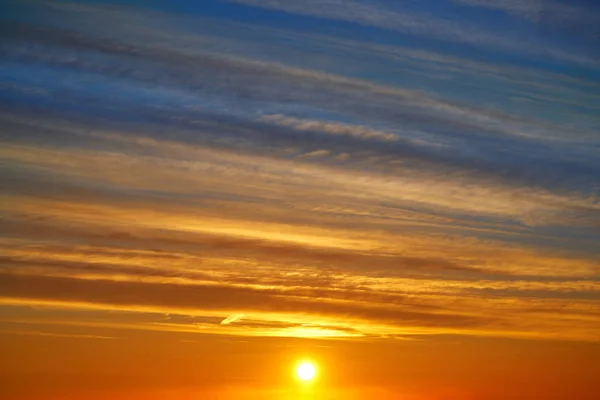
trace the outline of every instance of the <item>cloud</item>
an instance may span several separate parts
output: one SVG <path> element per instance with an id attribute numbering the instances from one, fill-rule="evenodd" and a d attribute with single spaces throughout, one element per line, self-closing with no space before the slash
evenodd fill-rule
<path id="1" fill-rule="evenodd" d="M 105 340 L 116 339 L 118 338 L 107 336 L 92 335 L 76 334 L 68 334 L 56 333 L 33 331 L 26 331 L 4 330 L 0 330 L 0 334 L 21 335 L 43 336 L 56 338 L 79 339 L 98 339 Z"/>
<path id="2" fill-rule="evenodd" d="M 347 21 L 366 26 L 372 26 L 384 29 L 415 35 L 430 37 L 443 41 L 457 42 L 480 47 L 492 46 L 498 50 L 548 57 L 592 66 L 597 65 L 596 61 L 587 57 L 575 55 L 566 50 L 558 49 L 525 39 L 517 40 L 507 35 L 494 33 L 472 24 L 468 21 L 462 21 L 440 18 L 423 13 L 417 13 L 381 2 L 374 2 L 362 0 L 343 1 L 339 0 L 328 1 L 316 0 L 307 1 L 301 6 L 297 4 L 279 0 L 228 0 L 228 1 L 251 6 L 284 11 L 285 12 L 330 19 Z"/>
<path id="3" fill-rule="evenodd" d="M 347 153 L 339 153 L 335 158 L 336 160 L 341 161 L 345 161 L 350 159 L 352 157 Z"/>
<path id="4" fill-rule="evenodd" d="M 536 23 L 548 21 L 554 23 L 563 23 L 578 19 L 582 22 L 590 17 L 585 14 L 590 12 L 594 5 L 590 4 L 584 5 L 562 0 L 555 1 L 551 0 L 452 0 L 456 3 L 471 6 L 505 11 L 514 15 L 520 15 L 529 19 Z"/>
<path id="5" fill-rule="evenodd" d="M 398 107 L 415 106 L 429 108 L 436 112 L 426 112 L 429 121 L 433 118 L 441 123 L 449 123 L 466 130 L 489 128 L 481 126 L 481 122 L 492 121 L 494 130 L 521 136 L 532 127 L 512 126 L 516 121 L 514 115 L 507 121 L 505 116 L 482 109 L 469 109 L 429 96 L 422 92 L 386 87 L 364 81 L 292 68 L 285 68 L 277 64 L 245 60 L 231 57 L 217 57 L 213 54 L 201 54 L 177 51 L 159 47 L 155 48 L 89 37 L 85 39 L 87 45 L 108 56 L 131 57 L 115 66 L 115 60 L 108 59 L 103 62 L 85 57 L 56 49 L 52 52 L 28 54 L 29 50 L 21 46 L 11 47 L 15 59 L 23 57 L 29 61 L 37 57 L 46 63 L 141 82 L 154 85 L 158 84 L 185 89 L 182 100 L 188 100 L 190 91 L 213 90 L 212 101 L 219 96 L 219 102 L 229 103 L 227 99 L 220 97 L 224 88 L 231 95 L 238 93 L 245 102 L 267 99 L 274 101 L 309 100 L 317 105 L 328 108 L 333 107 L 345 112 L 359 113 L 363 119 L 368 115 L 381 116 L 380 104 L 390 95 L 397 104 L 391 104 L 397 116 L 402 117 L 402 121 L 392 121 L 406 126 L 412 122 L 422 122 L 418 115 L 426 111 L 413 109 L 403 113 Z M 76 52 L 82 38 L 72 39 L 68 34 L 49 31 L 35 33 L 35 39 L 49 44 L 73 47 Z M 545 138 L 549 136 L 548 127 L 544 127 L 544 134 L 536 134 L 536 138 Z M 176 67 L 164 64 L 174 59 L 178 60 Z M 363 108 L 352 105 L 354 96 Z M 26 32 L 39 28 L 28 26 L 22 30 Z M 323 92 L 332 90 L 340 93 L 331 93 L 325 97 Z M 467 114 L 471 121 L 467 125 L 463 119 Z M 205 73 L 197 74 L 199 64 Z M 455 115 L 450 121 L 448 112 Z M 457 117 L 464 121 L 458 125 Z M 169 72 L 173 69 L 177 70 L 176 74 Z M 161 91 L 163 95 L 174 94 Z M 153 110 L 156 119 L 158 110 Z M 194 114 L 199 114 L 196 106 Z M 499 116 L 502 121 L 495 121 Z"/>
<path id="6" fill-rule="evenodd" d="M 246 315 L 242 314 L 233 314 L 222 320 L 221 323 L 223 325 L 227 325 L 231 324 L 235 322 L 238 322 Z"/>
<path id="7" fill-rule="evenodd" d="M 562 128 L 479 107 L 469 107 L 430 96 L 423 92 L 387 87 L 365 81 L 281 66 L 271 63 L 177 52 L 161 48 L 149 48 L 87 38 L 89 47 L 99 46 L 103 54 L 126 58 L 109 61 L 107 65 L 78 53 L 74 55 L 54 50 L 48 53 L 32 52 L 22 45 L 15 48 L 27 59 L 38 57 L 51 64 L 115 79 L 127 78 L 136 85 L 152 85 L 154 93 L 163 103 L 165 95 L 176 104 L 164 104 L 161 108 L 126 99 L 118 106 L 115 98 L 113 112 L 140 113 L 153 122 L 170 130 L 176 127 L 204 132 L 200 140 L 231 144 L 240 143 L 235 136 L 244 133 L 247 142 L 259 149 L 266 144 L 275 147 L 303 144 L 315 140 L 311 135 L 286 135 L 276 129 L 266 130 L 264 124 L 252 125 L 256 115 L 246 115 L 266 102 L 272 107 L 289 102 L 306 107 L 317 107 L 349 115 L 355 120 L 364 121 L 357 131 L 353 128 L 325 125 L 331 131 L 364 134 L 371 124 L 383 124 L 387 126 L 401 126 L 403 131 L 408 131 L 408 140 L 395 141 L 395 146 L 378 146 L 377 140 L 368 144 L 369 148 L 388 157 L 428 160 L 432 169 L 461 168 L 511 181 L 522 181 L 525 185 L 566 186 L 570 189 L 590 186 L 598 172 L 590 146 L 573 142 L 571 137 L 583 135 Z M 79 88 L 72 88 L 74 79 L 64 79 L 65 90 L 59 96 L 65 107 L 94 103 L 95 99 L 81 96 Z M 218 104 L 228 107 L 235 118 L 219 118 L 217 110 L 207 112 L 205 104 Z M 421 146 L 419 141 L 410 141 L 412 133 L 425 131 L 430 146 Z M 353 155 L 358 146 L 351 143 L 340 143 L 340 150 Z M 76 46 L 67 35 L 55 41 L 63 45 Z M 566 179 L 574 169 L 579 170 L 578 180 Z M 35 34 L 50 41 L 53 35 L 51 30 L 45 35 Z M 167 60 L 178 60 L 174 68 Z M 208 92 L 212 93 L 210 101 L 205 97 Z M 564 149 L 579 156 L 569 156 Z M 200 64 L 204 73 L 198 74 Z M 586 144 L 590 135 L 584 134 Z M 244 107 L 233 107 L 241 102 Z M 189 102 L 200 103 L 191 107 Z M 524 148 L 537 150 L 524 152 Z"/>
<path id="8" fill-rule="evenodd" d="M 316 150 L 302 155 L 302 157 L 309 158 L 320 158 L 328 156 L 331 153 L 327 150 Z"/>
<path id="9" fill-rule="evenodd" d="M 554 338 L 575 338 L 579 340 L 596 340 L 593 322 L 597 315 L 593 302 L 574 304 L 570 301 L 510 299 L 481 302 L 485 297 L 455 302 L 454 310 L 403 305 L 397 302 L 386 306 L 350 301 L 328 301 L 290 296 L 274 295 L 268 291 L 224 286 L 205 286 L 178 284 L 156 284 L 145 282 L 126 282 L 49 277 L 39 277 L 2 274 L 0 292 L 3 304 L 35 304 L 54 306 L 159 313 L 167 312 L 193 316 L 211 315 L 228 310 L 242 310 L 250 322 L 236 328 L 236 324 L 228 324 L 230 334 L 255 334 L 241 329 L 253 326 L 261 331 L 260 335 L 292 336 L 296 337 L 340 335 L 346 333 L 370 336 L 446 334 L 455 333 L 492 336 Z M 207 329 L 207 333 L 211 333 L 211 324 L 160 323 L 152 329 L 191 332 Z M 144 324 L 128 323 L 125 327 L 132 329 L 147 329 Z M 580 322 L 564 325 L 564 318 Z M 455 307 L 465 303 L 463 309 Z M 86 326 L 86 322 L 80 322 L 80 326 Z"/>
<path id="10" fill-rule="evenodd" d="M 592 226 L 596 207 L 592 198 L 583 198 L 578 194 L 536 189 L 483 178 L 467 170 L 441 174 L 400 164 L 386 166 L 387 170 L 375 171 L 364 170 L 359 153 L 342 166 L 313 165 L 310 158 L 290 160 L 210 147 L 158 139 L 131 133 L 110 134 L 77 125 L 69 128 L 78 133 L 82 127 L 86 134 L 77 136 L 101 141 L 107 150 L 66 149 L 7 144 L 0 152 L 5 159 L 26 167 L 19 176 L 13 171 L 4 178 L 4 187 L 17 196 L 9 202 L 20 204 L 24 212 L 90 223 L 103 215 L 110 225 L 114 217 L 138 227 L 169 223 L 191 232 L 233 235 L 316 245 L 373 249 L 388 241 L 379 236 L 376 240 L 353 239 L 356 224 L 359 220 L 374 226 L 393 228 L 386 221 L 395 221 L 394 229 L 400 231 L 410 226 L 414 235 L 417 224 L 421 233 L 427 225 L 432 229 L 456 229 L 478 235 L 485 228 L 492 228 L 503 241 L 523 229 L 502 218 L 514 218 L 539 227 L 555 224 L 566 226 L 573 223 Z M 221 195 L 204 200 L 206 214 L 194 207 L 192 199 L 200 193 L 194 189 L 208 185 Z M 217 218 L 209 211 L 227 198 L 238 200 L 244 207 L 234 207 L 231 201 L 226 202 L 231 214 L 226 218 Z M 314 224 L 315 213 L 330 232 L 319 229 L 294 228 L 298 222 L 308 226 Z M 185 218 L 204 222 L 204 227 L 190 224 Z M 474 221 L 468 214 L 486 216 L 486 220 Z M 42 123 L 30 129 L 47 129 L 51 126 Z M 226 220 L 235 217 L 239 225 L 234 227 Z M 281 215 L 281 206 L 295 213 Z M 48 171 L 52 171 L 53 183 L 48 185 Z M 166 193 L 178 202 L 165 201 Z M 70 214 L 64 211 L 65 204 L 70 204 Z M 123 172 L 132 170 L 138 171 L 134 176 Z M 569 235 L 568 230 L 551 234 Z M 34 200 L 31 196 L 44 198 L 49 201 Z M 92 209 L 102 211 L 98 214 L 89 214 Z M 310 194 L 322 200 L 311 201 Z M 388 206 L 380 205 L 384 197 Z M 118 209 L 129 209 L 129 215 Z M 306 200 L 297 201 L 298 194 Z"/>
<path id="11" fill-rule="evenodd" d="M 540 13 L 553 2 L 544 0 L 453 0 L 454 2 L 471 6 L 502 10 L 517 13 L 522 13 L 528 16 L 534 16 Z"/>
<path id="12" fill-rule="evenodd" d="M 297 130 L 304 131 L 314 131 L 334 135 L 345 135 L 361 139 L 370 140 L 377 140 L 385 142 L 391 142 L 396 141 L 400 138 L 395 134 L 360 126 L 355 125 L 331 122 L 308 120 L 299 119 L 282 115 L 265 115 L 260 118 L 260 121 L 271 123 L 282 126 L 290 127 Z"/>
<path id="13" fill-rule="evenodd" d="M 385 307 L 370 307 L 365 304 L 322 302 L 307 298 L 299 298 L 275 295 L 269 291 L 227 286 L 208 285 L 162 284 L 152 283 L 78 279 L 56 277 L 26 276 L 3 274 L 0 294 L 5 298 L 22 298 L 34 300 L 50 300 L 130 306 L 146 306 L 169 310 L 239 310 L 248 315 L 261 312 L 296 313 L 306 312 L 334 317 L 340 315 L 362 319 L 369 319 L 389 321 L 412 321 L 418 325 L 431 326 L 472 325 L 476 319 L 472 317 L 435 314 L 393 306 Z"/>
<path id="14" fill-rule="evenodd" d="M 187 17 L 139 8 L 57 3 L 27 23 L 12 22 L 1 26 L 4 84 L 0 88 L 0 183 L 1 259 L 0 295 L 4 305 L 15 307 L 40 305 L 99 312 L 128 310 L 128 322 L 111 315 L 104 320 L 55 320 L 66 324 L 233 335 L 388 338 L 406 335 L 449 334 L 597 340 L 599 173 L 593 79 L 552 72 L 544 62 L 525 67 L 508 56 L 505 66 L 453 54 L 455 46 L 412 48 L 256 25 L 256 21 L 220 23 L 219 19 Z M 527 43 L 508 44 L 458 21 L 406 12 L 397 5 L 358 1 L 308 2 L 312 9 L 287 2 L 247 0 L 246 4 L 347 21 L 413 35 L 525 54 L 539 61 L 559 54 L 545 48 L 531 53 Z M 104 29 L 116 16 L 128 23 Z"/>

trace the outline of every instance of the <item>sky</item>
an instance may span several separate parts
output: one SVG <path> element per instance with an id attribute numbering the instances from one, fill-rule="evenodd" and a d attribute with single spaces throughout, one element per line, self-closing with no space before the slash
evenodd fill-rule
<path id="1" fill-rule="evenodd" d="M 600 352 L 600 3 L 590 0 L 169 0 L 2 0 L 0 6 L 0 397 L 7 400 L 324 399 L 462 400 L 600 398 L 597 376 Z M 293 365 L 304 359 L 314 362 L 319 372 L 317 381 L 303 385 L 293 378 Z"/>

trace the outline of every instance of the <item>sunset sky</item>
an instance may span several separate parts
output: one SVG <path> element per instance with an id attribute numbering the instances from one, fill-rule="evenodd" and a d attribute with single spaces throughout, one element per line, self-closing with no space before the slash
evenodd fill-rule
<path id="1" fill-rule="evenodd" d="M 585 0 L 149 0 L 62 1 L 4 0 L 0 2 L 0 398 L 4 400 L 371 400 L 599 399 L 600 360 L 600 2 Z M 293 377 L 296 364 L 310 359 L 318 369 L 316 381 L 303 384 Z"/>

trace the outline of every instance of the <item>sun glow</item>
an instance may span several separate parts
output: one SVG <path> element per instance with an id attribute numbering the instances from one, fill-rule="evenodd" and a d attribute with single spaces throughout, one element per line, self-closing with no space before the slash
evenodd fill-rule
<path id="1" fill-rule="evenodd" d="M 296 369 L 296 375 L 300 381 L 308 382 L 314 380 L 316 376 L 317 371 L 315 365 L 310 362 L 301 362 Z"/>

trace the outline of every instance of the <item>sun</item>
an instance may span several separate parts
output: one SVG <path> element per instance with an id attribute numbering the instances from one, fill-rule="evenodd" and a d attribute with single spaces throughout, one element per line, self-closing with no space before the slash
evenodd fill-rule
<path id="1" fill-rule="evenodd" d="M 317 370 L 314 364 L 310 362 L 305 361 L 298 364 L 296 368 L 296 375 L 300 381 L 308 382 L 314 380 L 317 374 Z"/>

